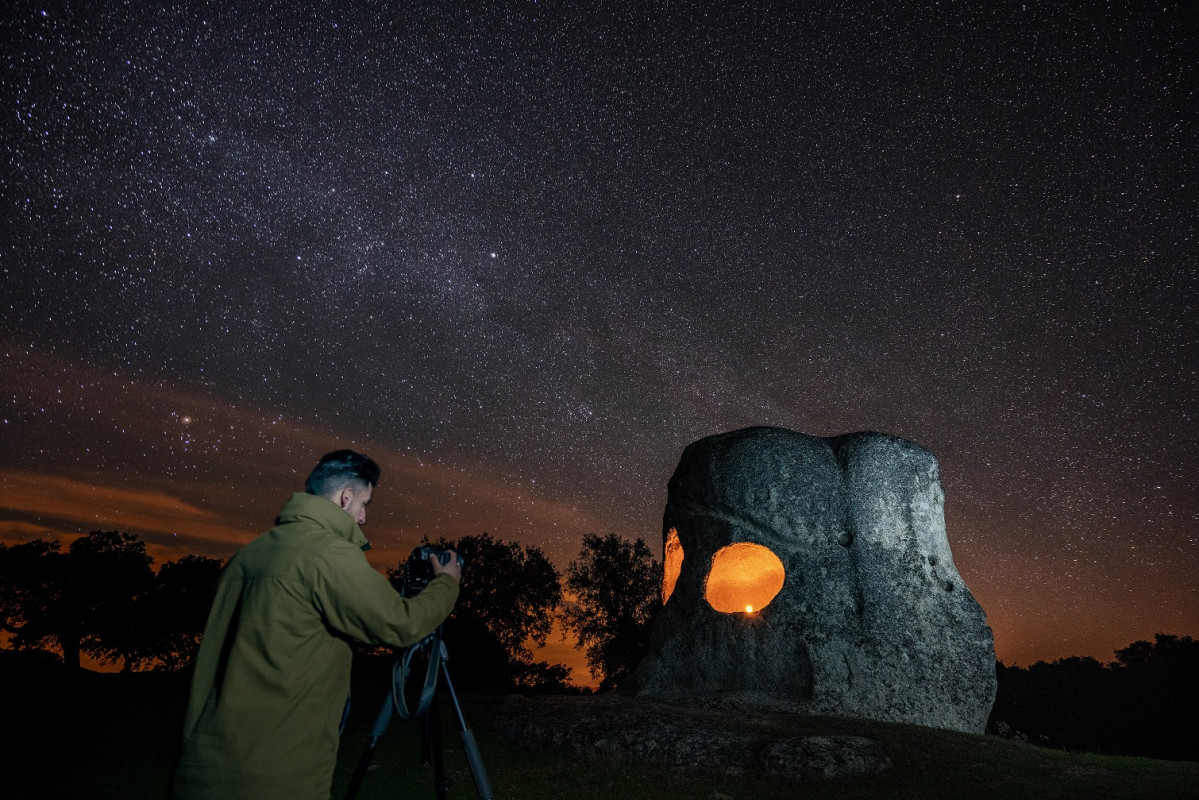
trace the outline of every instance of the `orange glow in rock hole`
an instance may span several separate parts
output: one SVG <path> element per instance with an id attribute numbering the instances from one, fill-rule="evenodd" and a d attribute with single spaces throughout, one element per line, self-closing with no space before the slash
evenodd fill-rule
<path id="1" fill-rule="evenodd" d="M 664 605 L 673 592 L 675 585 L 680 574 L 684 555 L 683 549 L 676 528 L 671 527 L 668 531 L 664 549 L 664 572 L 662 596 L 662 601 Z"/>
<path id="2" fill-rule="evenodd" d="M 785 572 L 782 562 L 768 547 L 750 543 L 737 543 L 722 548 L 713 556 L 711 569 L 705 583 L 705 598 L 714 609 L 726 613 L 752 613 L 767 606 L 783 587 Z"/>

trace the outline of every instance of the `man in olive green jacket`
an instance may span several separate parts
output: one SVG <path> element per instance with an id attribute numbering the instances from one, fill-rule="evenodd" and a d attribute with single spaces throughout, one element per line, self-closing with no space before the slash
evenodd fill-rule
<path id="1" fill-rule="evenodd" d="M 379 470 L 371 459 L 348 450 L 325 455 L 306 483 L 306 493 L 296 493 L 280 512 L 275 527 L 240 549 L 223 569 L 199 652 L 184 724 L 182 750 L 171 793 L 177 798 L 328 800 L 336 758 L 340 723 L 349 692 L 351 651 L 347 638 L 397 647 L 411 645 L 433 632 L 450 613 L 457 598 L 461 572 L 454 557 L 445 565 L 431 557 L 434 576 L 425 589 L 413 598 L 403 598 L 363 555 L 368 543 L 361 529 Z"/>

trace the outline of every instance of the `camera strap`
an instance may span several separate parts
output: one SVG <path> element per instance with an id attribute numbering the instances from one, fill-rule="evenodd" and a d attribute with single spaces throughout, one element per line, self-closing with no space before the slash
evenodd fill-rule
<path id="1" fill-rule="evenodd" d="M 439 627 L 435 632 L 420 642 L 407 648 L 401 658 L 397 659 L 393 667 L 393 680 L 392 691 L 393 701 L 401 718 L 406 720 L 421 716 L 427 711 L 434 697 L 438 673 L 444 652 Z M 426 655 L 426 673 L 417 704 L 415 708 L 409 708 L 405 687 L 411 671 L 411 663 L 413 658 Z"/>

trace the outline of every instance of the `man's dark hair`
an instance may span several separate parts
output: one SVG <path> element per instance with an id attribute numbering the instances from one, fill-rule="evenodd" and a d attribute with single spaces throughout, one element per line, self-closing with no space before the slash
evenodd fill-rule
<path id="1" fill-rule="evenodd" d="M 380 476 L 380 469 L 376 462 L 367 456 L 346 449 L 332 452 L 323 456 L 307 478 L 305 488 L 307 493 L 326 497 L 336 493 L 350 483 L 362 485 L 376 486 Z"/>

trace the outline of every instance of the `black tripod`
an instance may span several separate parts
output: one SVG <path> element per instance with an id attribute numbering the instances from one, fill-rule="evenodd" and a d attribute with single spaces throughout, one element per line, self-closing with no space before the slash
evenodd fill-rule
<path id="1" fill-rule="evenodd" d="M 436 694 L 437 676 L 441 675 L 458 720 L 459 733 L 480 800 L 494 800 L 473 733 L 466 722 L 447 668 L 448 651 L 442 639 L 440 628 L 420 642 L 407 648 L 394 664 L 392 690 L 382 705 L 369 738 L 367 748 L 360 759 L 344 800 L 354 800 L 363 782 L 379 742 L 388 727 L 394 712 L 398 712 L 403 719 L 420 718 L 422 726 L 421 765 L 434 765 L 436 797 L 445 800 L 451 784 L 445 773 L 440 711 Z M 412 661 L 425 664 L 425 679 L 416 709 L 410 710 L 405 695 L 405 686 Z"/>

